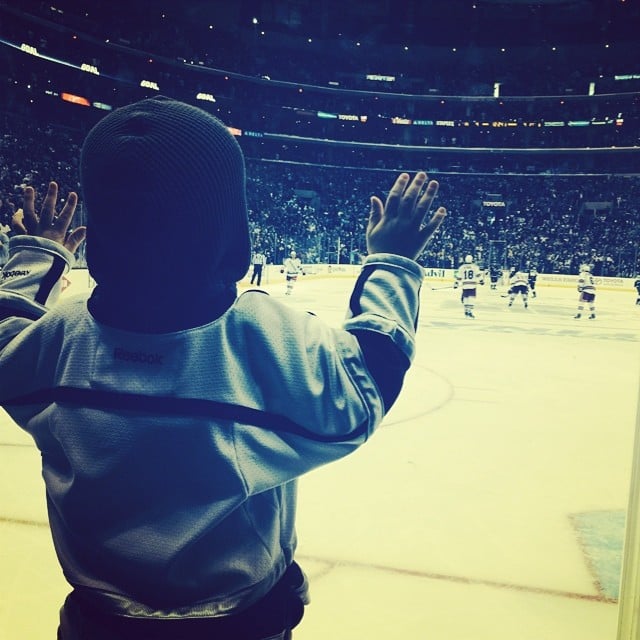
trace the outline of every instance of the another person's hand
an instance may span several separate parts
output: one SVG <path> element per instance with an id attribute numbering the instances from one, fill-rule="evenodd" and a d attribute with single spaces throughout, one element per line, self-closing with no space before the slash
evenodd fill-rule
<path id="1" fill-rule="evenodd" d="M 371 253 L 392 253 L 414 259 L 421 253 L 434 233 L 438 228 L 446 215 L 446 209 L 440 206 L 426 223 L 425 218 L 438 191 L 439 183 L 433 179 L 427 183 L 427 175 L 423 172 L 418 172 L 412 181 L 407 173 L 400 174 L 389 193 L 385 204 L 376 196 L 371 197 L 371 207 L 366 234 L 367 250 Z"/>
<path id="2" fill-rule="evenodd" d="M 78 227 L 68 234 L 68 229 L 73 217 L 77 205 L 78 195 L 73 192 L 69 193 L 66 203 L 60 212 L 56 213 L 56 205 L 58 194 L 58 184 L 50 181 L 47 193 L 43 202 L 40 215 L 35 214 L 35 190 L 31 187 L 25 187 L 23 201 L 23 208 L 18 210 L 12 217 L 12 227 L 16 233 L 43 237 L 57 242 L 73 253 L 74 253 L 86 237 L 86 227 L 82 226 Z"/>

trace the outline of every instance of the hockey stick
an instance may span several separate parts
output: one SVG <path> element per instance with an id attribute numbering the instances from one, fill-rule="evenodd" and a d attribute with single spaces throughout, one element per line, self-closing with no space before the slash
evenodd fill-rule
<path id="1" fill-rule="evenodd" d="M 455 288 L 453 285 L 449 285 L 449 286 L 436 287 L 432 287 L 431 290 L 441 290 Z"/>

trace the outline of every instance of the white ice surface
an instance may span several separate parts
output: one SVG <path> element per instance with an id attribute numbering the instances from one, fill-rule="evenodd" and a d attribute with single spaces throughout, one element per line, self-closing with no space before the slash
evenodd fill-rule
<path id="1" fill-rule="evenodd" d="M 577 293 L 569 289 L 541 288 L 527 311 L 518 299 L 510 310 L 500 291 L 479 290 L 475 320 L 465 318 L 455 290 L 432 290 L 429 282 L 424 283 L 417 356 L 399 400 L 376 435 L 354 455 L 312 473 L 301 480 L 298 522 L 299 560 L 311 579 L 312 602 L 294 636 L 299 640 L 364 640 L 394 638 L 441 640 L 615 640 L 617 605 L 604 596 L 571 520 L 576 513 L 626 510 L 640 369 L 640 307 L 634 306 L 635 291 L 598 292 L 597 320 L 574 320 Z M 68 589 L 56 562 L 47 525 L 38 453 L 29 438 L 0 413 L 0 639 L 53 640 L 59 608 Z M 263 286 L 274 296 L 337 325 L 343 317 L 353 279 L 300 278 L 292 296 L 286 297 L 281 279 Z"/>

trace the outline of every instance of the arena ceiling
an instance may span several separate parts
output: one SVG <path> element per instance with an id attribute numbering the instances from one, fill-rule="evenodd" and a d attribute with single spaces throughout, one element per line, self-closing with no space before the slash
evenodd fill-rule
<path id="1" fill-rule="evenodd" d="M 352 1 L 336 0 L 188 0 L 179 3 L 174 0 L 133 0 L 127 6 L 127 16 L 133 27 L 149 29 L 161 16 L 194 28 L 207 24 L 232 32 L 250 29 L 266 29 L 305 37 L 330 38 L 342 37 L 365 41 L 371 44 L 425 44 L 459 46 L 466 44 L 497 46 L 512 44 L 578 44 L 639 41 L 640 28 L 640 3 L 636 0 L 520 0 L 383 0 Z M 94 0 L 90 3 L 77 0 L 54 0 L 55 6 L 101 21 L 107 26 L 111 18 L 123 22 L 122 8 L 111 0 Z"/>
<path id="2" fill-rule="evenodd" d="M 542 39 L 548 42 L 600 41 L 607 38 L 638 38 L 640 19 L 639 3 L 631 0 L 539 0 L 535 2 L 519 0 L 406 0 L 400 3 L 395 0 L 382 0 L 347 2 L 340 0 L 270 0 L 229 3 L 196 0 L 185 4 L 185 13 L 197 20 L 207 19 L 229 21 L 231 25 L 241 26 L 256 17 L 264 26 L 279 28 L 305 35 L 321 37 L 341 35 L 357 39 L 366 39 L 376 43 L 387 44 L 404 41 L 408 43 L 461 44 L 460 40 L 470 36 L 478 44 L 500 44 L 514 41 L 534 43 Z"/>

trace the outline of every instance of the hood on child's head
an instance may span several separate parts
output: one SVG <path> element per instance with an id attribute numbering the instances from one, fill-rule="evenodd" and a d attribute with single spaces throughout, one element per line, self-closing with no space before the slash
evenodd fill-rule
<path id="1" fill-rule="evenodd" d="M 88 134 L 83 145 L 80 164 L 81 196 L 87 219 L 87 260 L 90 272 L 99 285 L 118 286 L 124 276 L 128 282 L 157 282 L 163 286 L 195 284 L 212 285 L 237 282 L 246 274 L 250 263 L 250 242 L 247 216 L 245 167 L 243 154 L 235 138 L 221 121 L 202 109 L 159 95 L 121 108 L 101 119 Z"/>

